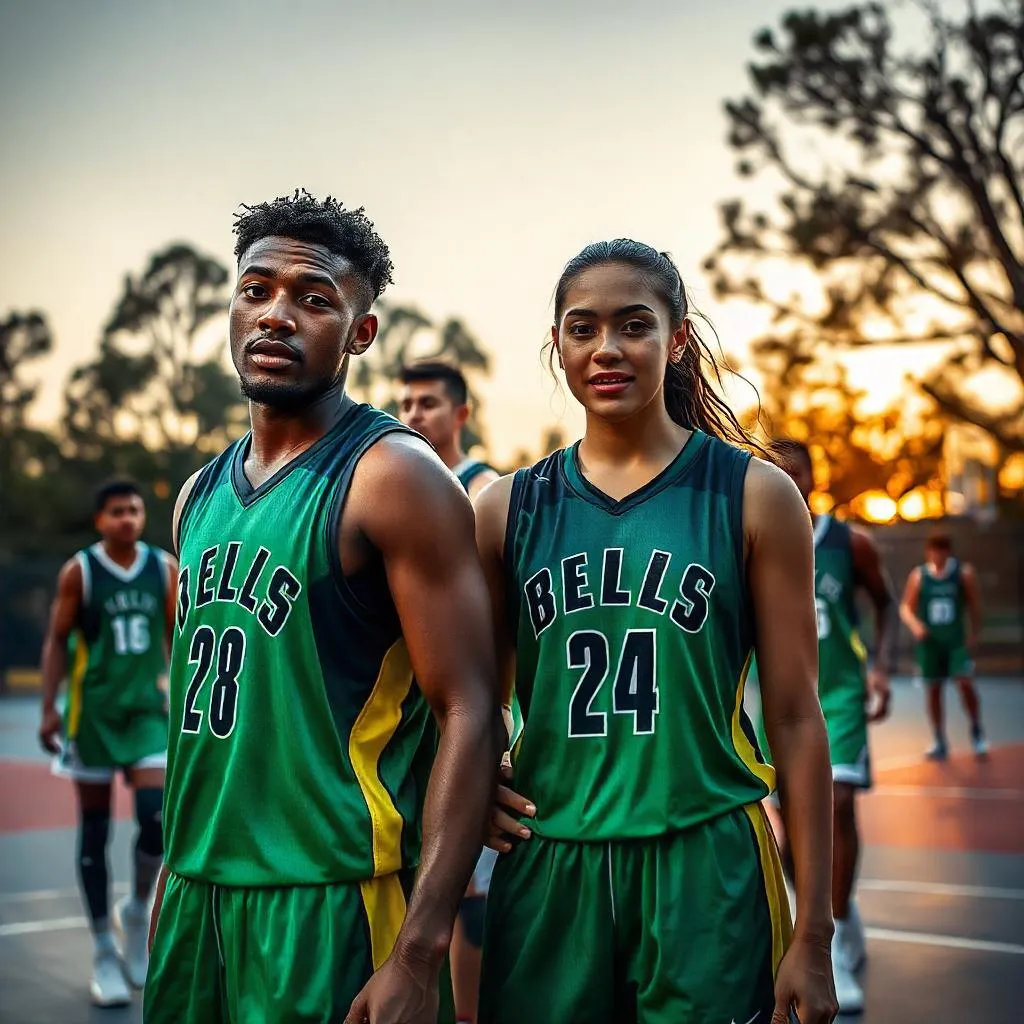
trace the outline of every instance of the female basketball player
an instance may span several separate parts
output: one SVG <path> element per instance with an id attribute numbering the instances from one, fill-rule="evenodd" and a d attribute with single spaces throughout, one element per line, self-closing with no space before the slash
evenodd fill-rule
<path id="1" fill-rule="evenodd" d="M 836 1013 L 830 957 L 831 778 L 825 727 L 816 695 L 816 638 L 810 520 L 800 494 L 785 474 L 730 443 L 749 439 L 701 373 L 702 343 L 692 324 L 680 275 L 669 257 L 633 240 L 591 244 L 567 265 L 557 286 L 552 343 L 571 393 L 587 410 L 582 441 L 490 486 L 477 501 L 477 527 L 509 682 L 521 704 L 526 726 L 512 753 L 517 794 L 503 788 L 498 799 L 521 819 L 496 811 L 491 844 L 504 852 L 493 877 L 486 927 L 480 1021 L 484 1024 L 640 1021 L 644 1024 L 769 1024 L 797 1013 L 802 1024 L 826 1024 Z M 762 677 L 766 725 L 780 787 L 791 809 L 799 916 L 793 932 L 776 848 L 759 803 L 773 788 L 773 770 L 758 753 L 742 704 L 746 670 L 755 647 Z"/>

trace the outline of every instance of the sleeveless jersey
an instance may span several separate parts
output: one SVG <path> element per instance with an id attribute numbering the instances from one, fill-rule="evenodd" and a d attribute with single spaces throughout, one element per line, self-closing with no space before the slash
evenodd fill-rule
<path id="1" fill-rule="evenodd" d="M 654 480 L 621 501 L 612 500 L 583 478 L 575 444 L 514 476 L 505 544 L 508 602 L 516 637 L 516 691 L 526 725 L 513 751 L 517 791 L 528 794 L 537 805 L 536 833 L 554 839 L 600 841 L 655 836 L 692 826 L 766 796 L 774 786 L 774 771 L 759 754 L 743 706 L 744 684 L 753 648 L 753 616 L 744 573 L 742 505 L 748 454 L 696 430 L 677 458 Z"/>
<path id="2" fill-rule="evenodd" d="M 962 567 L 957 559 L 949 558 L 943 576 L 936 576 L 927 564 L 920 566 L 920 590 L 918 602 L 918 614 L 929 632 L 925 642 L 934 642 L 950 648 L 962 647 L 965 643 L 965 602 L 962 580 Z"/>
<path id="3" fill-rule="evenodd" d="M 470 485 L 473 480 L 482 473 L 495 470 L 487 463 L 469 458 L 464 458 L 452 471 L 458 479 L 463 488 L 468 491 Z"/>
<path id="4" fill-rule="evenodd" d="M 415 865 L 418 857 L 424 729 L 429 719 L 426 704 L 413 682 L 410 661 L 380 559 L 350 578 L 342 575 L 337 540 L 342 510 L 358 460 L 380 437 L 393 432 L 412 433 L 391 417 L 367 405 L 352 404 L 328 433 L 255 489 L 242 468 L 251 441 L 248 434 L 206 467 L 197 481 L 181 517 L 177 619 L 170 678 L 170 735 L 165 804 L 166 863 L 177 874 L 215 884 L 250 887 L 361 882 Z"/>
<path id="5" fill-rule="evenodd" d="M 827 705 L 832 694 L 837 691 L 863 691 L 865 684 L 864 672 L 867 652 L 857 630 L 858 620 L 855 602 L 855 586 L 850 527 L 828 515 L 817 517 L 814 528 L 815 560 L 815 601 L 817 617 L 819 668 L 818 692 L 822 705 Z"/>
<path id="6" fill-rule="evenodd" d="M 98 715 L 111 722 L 128 719 L 138 714 L 163 713 L 164 697 L 157 685 L 158 677 L 166 670 L 165 637 L 165 601 L 168 584 L 166 553 L 139 542 L 134 564 L 126 569 L 112 560 L 99 542 L 76 555 L 82 572 L 83 585 L 81 613 L 69 644 L 68 699 L 65 714 L 66 738 L 74 741 L 83 715 Z"/>

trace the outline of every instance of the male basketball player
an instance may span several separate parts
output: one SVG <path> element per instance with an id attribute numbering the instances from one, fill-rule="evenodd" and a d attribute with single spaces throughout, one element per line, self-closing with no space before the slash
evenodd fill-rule
<path id="1" fill-rule="evenodd" d="M 916 658 L 919 675 L 926 687 L 928 715 L 933 732 L 933 745 L 925 754 L 928 759 L 942 761 L 949 755 L 945 728 L 942 686 L 947 678 L 955 679 L 960 692 L 962 704 L 970 722 L 972 748 L 978 758 L 986 757 L 988 749 L 981 721 L 979 697 L 974 683 L 972 653 L 981 627 L 981 601 L 977 577 L 973 566 L 952 557 L 952 542 L 948 533 L 940 530 L 931 534 L 926 543 L 924 565 L 915 568 L 908 577 L 900 608 L 901 617 L 917 641 Z"/>
<path id="2" fill-rule="evenodd" d="M 456 366 L 441 360 L 425 360 L 403 367 L 400 376 L 403 386 L 399 406 L 399 417 L 403 423 L 424 436 L 433 446 L 444 463 L 456 476 L 472 500 L 490 483 L 499 475 L 488 463 L 466 457 L 461 444 L 462 431 L 469 416 L 468 389 L 464 375 Z"/>
<path id="3" fill-rule="evenodd" d="M 487 463 L 467 457 L 462 449 L 461 434 L 469 415 L 468 388 L 464 375 L 458 367 L 443 360 L 423 360 L 404 367 L 399 376 L 403 386 L 399 401 L 399 419 L 426 438 L 472 499 L 499 476 Z M 484 848 L 460 908 L 454 932 L 451 953 L 452 977 L 456 1012 L 459 1024 L 471 1024 L 475 1021 L 479 984 L 485 899 L 497 853 Z"/>
<path id="4" fill-rule="evenodd" d="M 886 717 L 890 700 L 890 675 L 898 626 L 895 600 L 876 545 L 867 534 L 827 515 L 815 515 L 814 521 L 815 583 L 819 661 L 819 696 L 829 735 L 834 797 L 833 874 L 833 912 L 836 926 L 832 954 L 836 991 L 841 1013 L 859 1012 L 863 1007 L 863 994 L 854 974 L 864 961 L 866 950 L 862 923 L 853 897 L 860 844 L 855 810 L 856 793 L 871 786 L 867 724 Z M 772 452 L 793 479 L 808 505 L 814 484 L 810 452 L 803 443 L 783 439 L 772 445 Z M 867 653 L 858 634 L 854 593 L 859 589 L 866 593 L 874 612 L 877 653 L 874 665 L 867 669 Z M 777 827 L 785 865 L 790 865 L 784 829 Z M 773 825 L 781 826 L 772 806 Z M 762 729 L 762 750 L 768 750 Z"/>
<path id="5" fill-rule="evenodd" d="M 246 208 L 236 222 L 238 273 L 228 321 L 232 358 L 250 407 L 251 432 L 188 481 L 177 502 L 174 529 L 181 565 L 170 679 L 171 724 L 166 807 L 167 854 L 145 1003 L 146 1024 L 282 1024 L 302 1021 L 432 1024 L 439 1019 L 439 971 L 450 942 L 453 922 L 479 850 L 500 751 L 492 631 L 469 501 L 428 445 L 396 420 L 344 394 L 349 357 L 367 351 L 378 329 L 371 305 L 392 277 L 389 252 L 362 211 L 300 194 Z M 431 710 L 440 729 L 436 758 L 426 729 Z"/>
<path id="6" fill-rule="evenodd" d="M 94 937 L 95 951 L 91 995 L 97 1006 L 117 1006 L 131 1002 L 127 981 L 141 989 L 147 972 L 148 903 L 164 851 L 160 818 L 167 744 L 166 696 L 157 684 L 165 672 L 174 619 L 175 563 L 167 553 L 139 542 L 145 525 L 145 508 L 137 487 L 128 481 L 113 481 L 98 489 L 95 505 L 95 524 L 102 541 L 75 555 L 61 570 L 43 651 L 41 743 L 48 752 L 61 755 L 54 770 L 75 781 L 79 808 L 79 878 Z M 111 782 L 120 769 L 134 790 L 138 833 L 134 851 L 133 892 L 115 906 L 115 921 L 122 931 L 123 947 L 120 956 L 109 923 L 107 852 L 111 813 Z M 64 718 L 56 709 L 57 690 L 65 677 L 70 685 Z"/>

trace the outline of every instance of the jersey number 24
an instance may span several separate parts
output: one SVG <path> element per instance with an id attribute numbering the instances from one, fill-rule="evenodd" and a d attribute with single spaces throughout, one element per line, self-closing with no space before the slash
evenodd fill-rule
<path id="1" fill-rule="evenodd" d="M 633 714 L 633 734 L 649 735 L 655 732 L 655 720 L 659 710 L 659 694 L 656 678 L 656 631 L 652 629 L 634 629 L 627 631 L 619 654 L 612 695 L 612 709 L 614 714 Z M 567 664 L 570 669 L 583 669 L 570 700 L 567 735 L 572 738 L 607 736 L 607 712 L 594 710 L 593 705 L 608 676 L 611 663 L 608 637 L 599 631 L 583 630 L 571 634 L 566 642 Z"/>

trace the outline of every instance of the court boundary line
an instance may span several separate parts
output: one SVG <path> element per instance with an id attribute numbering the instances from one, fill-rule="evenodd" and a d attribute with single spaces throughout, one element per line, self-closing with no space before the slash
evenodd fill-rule
<path id="1" fill-rule="evenodd" d="M 857 880 L 856 888 L 870 891 L 927 895 L 934 895 L 980 899 L 1013 900 L 1024 900 L 1024 889 L 1016 888 L 981 886 L 965 884 L 876 879 L 868 879 Z"/>
<path id="2" fill-rule="evenodd" d="M 938 934 L 880 928 L 866 927 L 865 932 L 867 938 L 876 941 L 886 941 L 992 953 L 1001 953 L 1013 955 L 1024 955 L 1024 945 Z"/>

